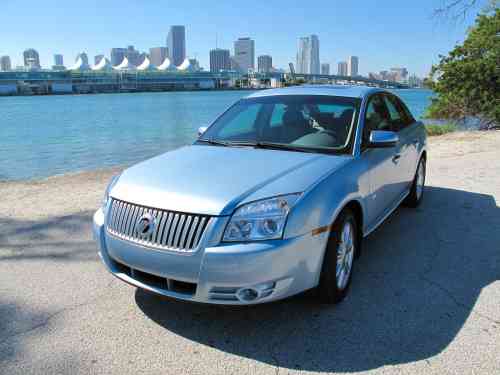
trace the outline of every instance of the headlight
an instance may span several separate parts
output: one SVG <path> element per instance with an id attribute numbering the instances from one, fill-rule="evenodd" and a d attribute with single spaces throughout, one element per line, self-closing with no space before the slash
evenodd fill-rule
<path id="1" fill-rule="evenodd" d="M 282 237 L 288 213 L 301 194 L 291 194 L 289 195 L 281 196 L 254 202 L 241 206 L 236 210 L 227 226 L 223 237 L 223 241 L 252 241 L 273 239 L 277 239 Z"/>
<path id="2" fill-rule="evenodd" d="M 116 175 L 112 177 L 112 178 L 106 189 L 102 203 L 102 206 L 103 210 L 106 208 L 109 200 L 109 194 L 112 188 L 114 187 L 118 180 L 120 176 L 121 175 Z"/>

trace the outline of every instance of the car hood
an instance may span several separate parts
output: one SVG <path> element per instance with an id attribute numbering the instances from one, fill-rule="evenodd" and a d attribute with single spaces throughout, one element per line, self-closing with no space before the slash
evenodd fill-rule
<path id="1" fill-rule="evenodd" d="M 212 215 L 230 215 L 239 204 L 273 196 L 304 191 L 326 174 L 339 168 L 352 158 L 348 156 L 344 156 L 239 147 L 228 147 L 191 145 L 158 156 L 140 163 L 124 171 L 110 193 L 111 197 L 140 205 L 175 211 Z"/>

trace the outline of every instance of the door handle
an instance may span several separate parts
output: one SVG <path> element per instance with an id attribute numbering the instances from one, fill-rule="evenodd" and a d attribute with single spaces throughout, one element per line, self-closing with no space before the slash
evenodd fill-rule
<path id="1" fill-rule="evenodd" d="M 393 156 L 392 160 L 394 163 L 398 163 L 398 162 L 401 157 L 401 155 L 399 154 L 397 154 Z"/>

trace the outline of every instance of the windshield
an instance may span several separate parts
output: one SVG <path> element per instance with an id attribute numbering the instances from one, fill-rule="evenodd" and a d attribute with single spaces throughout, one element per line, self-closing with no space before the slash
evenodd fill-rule
<path id="1" fill-rule="evenodd" d="M 274 144 L 290 150 L 302 150 L 340 152 L 349 152 L 354 125 L 356 121 L 360 103 L 359 99 L 354 98 L 312 95 L 282 95 L 243 99 L 239 101 L 217 119 L 201 137 L 198 141 L 228 145 L 236 144 L 257 145 L 264 145 Z"/>

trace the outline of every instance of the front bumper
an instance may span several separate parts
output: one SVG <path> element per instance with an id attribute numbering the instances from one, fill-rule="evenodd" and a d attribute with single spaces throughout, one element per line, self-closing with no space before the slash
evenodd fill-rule
<path id="1" fill-rule="evenodd" d="M 190 254 L 152 249 L 114 237 L 105 230 L 103 210 L 99 209 L 94 216 L 93 230 L 95 239 L 99 246 L 101 259 L 111 273 L 120 279 L 134 286 L 169 297 L 196 302 L 217 304 L 244 305 L 268 302 L 284 298 L 314 287 L 318 282 L 327 235 L 323 234 L 315 236 L 308 234 L 291 239 L 246 243 L 225 244 L 207 240 L 218 236 L 225 225 L 224 219 L 216 220 L 206 231 L 197 251 Z M 255 292 L 256 298 L 249 301 L 243 297 L 249 289 Z"/>

